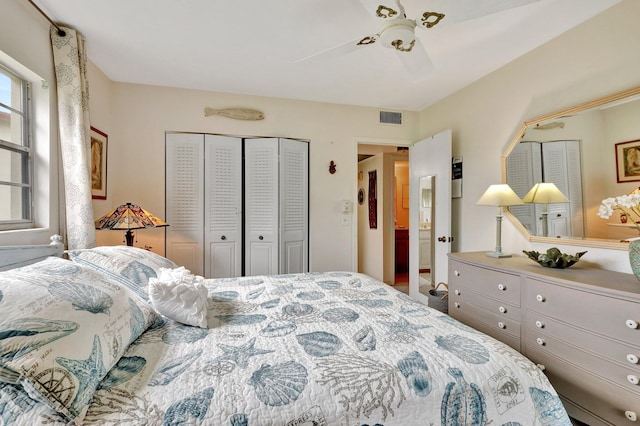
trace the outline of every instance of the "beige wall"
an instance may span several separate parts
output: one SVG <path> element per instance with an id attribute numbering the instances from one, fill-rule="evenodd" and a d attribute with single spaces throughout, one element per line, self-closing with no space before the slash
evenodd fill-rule
<path id="1" fill-rule="evenodd" d="M 237 95 L 111 82 L 100 76 L 97 68 L 89 67 L 92 103 L 91 115 L 93 123 L 105 122 L 101 130 L 109 134 L 107 201 L 94 201 L 95 217 L 122 203 L 133 202 L 162 217 L 165 211 L 164 196 L 164 135 L 166 131 L 184 131 L 249 136 L 277 136 L 310 140 L 310 268 L 315 271 L 356 269 L 355 208 L 347 227 L 342 225 L 341 200 L 350 200 L 356 203 L 357 157 L 356 141 L 386 139 L 415 140 L 418 127 L 416 112 L 405 112 L 405 125 L 395 127 L 378 124 L 379 109 Z M 204 117 L 204 107 L 220 108 L 243 107 L 261 110 L 266 115 L 263 121 L 239 121 L 218 116 Z M 164 254 L 163 229 L 138 231 L 138 246 L 150 245 L 158 253 Z M 98 231 L 98 244 L 119 244 L 123 235 L 114 231 Z M 338 165 L 335 175 L 328 172 L 330 160 Z M 102 93 L 106 99 L 97 99 L 96 93 Z"/>
<path id="2" fill-rule="evenodd" d="M 464 156 L 463 198 L 452 200 L 452 228 L 455 239 L 453 251 L 472 251 L 492 249 L 495 241 L 495 209 L 474 205 L 488 185 L 501 182 L 501 155 L 520 127 L 522 122 L 603 96 L 640 85 L 640 59 L 637 43 L 640 38 L 640 26 L 636 23 L 640 12 L 640 1 L 625 0 L 592 19 L 421 112 L 419 137 L 423 138 L 449 128 L 453 130 L 453 156 Z M 627 251 L 586 248 L 590 252 L 582 258 L 584 262 L 592 262 L 608 269 L 630 272 Z M 547 250 L 549 244 L 533 244 L 527 241 L 508 220 L 503 222 L 502 244 L 505 251 L 519 253 L 524 249 Z M 580 247 L 559 245 L 562 251 L 572 253 L 579 251 Z"/>
<path id="3" fill-rule="evenodd" d="M 385 177 L 384 157 L 383 154 L 379 154 L 366 159 L 358 163 L 358 171 L 363 173 L 363 179 L 358 185 L 364 189 L 365 197 L 362 205 L 357 204 L 358 232 L 357 238 L 358 244 L 358 271 L 359 271 L 380 280 L 384 280 L 384 250 L 385 240 L 384 235 L 385 211 L 384 207 L 385 193 L 384 189 Z M 376 170 L 377 228 L 370 228 L 369 223 L 369 172 Z"/>

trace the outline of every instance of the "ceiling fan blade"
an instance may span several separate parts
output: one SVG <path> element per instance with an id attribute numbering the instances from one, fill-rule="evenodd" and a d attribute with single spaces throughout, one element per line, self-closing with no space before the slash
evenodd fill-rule
<path id="1" fill-rule="evenodd" d="M 387 21 L 399 18 L 404 17 L 405 12 L 403 7 L 398 0 L 360 0 L 363 7 L 373 16 L 378 19 L 381 19 Z"/>
<path id="2" fill-rule="evenodd" d="M 406 69 L 409 73 L 414 81 L 419 81 L 425 79 L 433 72 L 434 68 L 433 64 L 427 53 L 427 52 L 420 40 L 416 36 L 412 49 L 408 51 L 397 50 L 397 55 Z"/>
<path id="3" fill-rule="evenodd" d="M 429 10 L 422 12 L 416 18 L 417 26 L 423 29 L 440 28 L 463 21 L 472 19 L 532 3 L 536 2 L 541 0 L 484 0 L 481 2 L 477 0 L 430 0 L 429 5 Z"/>
<path id="4" fill-rule="evenodd" d="M 373 34 L 346 42 L 339 45 L 313 54 L 295 61 L 294 63 L 297 63 L 310 61 L 314 61 L 318 59 L 323 59 L 332 58 L 348 54 L 373 44 L 378 40 L 379 36 L 378 34 Z"/>

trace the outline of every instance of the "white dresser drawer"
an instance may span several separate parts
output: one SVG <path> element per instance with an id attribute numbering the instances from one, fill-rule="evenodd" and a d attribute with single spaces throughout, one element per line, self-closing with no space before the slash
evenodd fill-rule
<path id="1" fill-rule="evenodd" d="M 470 303 L 497 315 L 499 317 L 514 320 L 520 322 L 522 315 L 521 310 L 519 306 L 508 303 L 487 297 L 483 294 L 476 292 L 476 288 L 455 286 L 449 293 L 450 301 L 461 303 Z"/>
<path id="2" fill-rule="evenodd" d="M 544 351 L 558 358 L 565 360 L 566 362 L 600 377 L 628 391 L 636 394 L 640 402 L 640 366 L 622 361 L 619 363 L 610 361 L 594 353 L 574 344 L 570 344 L 549 334 L 545 334 L 541 329 L 527 327 L 525 344 L 527 356 L 532 349 L 535 354 L 538 351 Z"/>
<path id="3" fill-rule="evenodd" d="M 565 322 L 593 332 L 629 343 L 635 342 L 640 343 L 640 303 L 615 298 L 569 288 L 533 279 L 527 277 L 526 286 L 526 309 L 538 312 L 553 318 L 559 318 Z"/>
<path id="4" fill-rule="evenodd" d="M 616 426 L 638 426 L 638 422 L 630 421 L 624 413 L 633 414 L 640 420 L 640 397 L 636 394 L 626 390 L 564 361 L 542 350 L 527 347 L 527 356 L 536 363 L 543 366 L 545 373 L 558 393 L 594 416 Z"/>
<path id="5" fill-rule="evenodd" d="M 553 337 L 570 345 L 595 354 L 600 358 L 626 366 L 629 370 L 630 374 L 635 374 L 640 376 L 640 342 L 636 342 L 635 346 L 632 342 L 625 342 L 594 334 L 587 330 L 581 329 L 533 311 L 527 310 L 525 317 L 524 324 L 528 330 L 527 335 L 533 336 L 534 340 L 540 334 Z"/>
<path id="6" fill-rule="evenodd" d="M 476 292 L 480 293 L 492 298 L 506 302 L 519 307 L 521 295 L 520 288 L 520 277 L 516 275 L 489 269 L 479 268 L 475 266 L 453 261 L 450 268 L 451 273 L 449 278 L 450 282 L 450 292 L 456 289 L 462 290 L 471 288 Z"/>
<path id="7" fill-rule="evenodd" d="M 462 322 L 507 344 L 520 352 L 520 322 L 505 318 L 484 310 L 472 304 L 450 301 L 449 304 L 449 315 Z"/>

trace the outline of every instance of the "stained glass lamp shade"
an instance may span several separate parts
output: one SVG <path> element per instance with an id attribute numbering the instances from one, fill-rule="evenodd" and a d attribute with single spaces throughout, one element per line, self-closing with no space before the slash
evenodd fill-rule
<path id="1" fill-rule="evenodd" d="M 105 229 L 114 230 L 126 230 L 125 236 L 126 242 L 128 246 L 133 246 L 133 234 L 132 230 L 153 227 L 160 227 L 169 226 L 167 223 L 148 211 L 132 203 L 126 203 L 118 207 L 95 221 L 95 228 L 101 230 Z"/>

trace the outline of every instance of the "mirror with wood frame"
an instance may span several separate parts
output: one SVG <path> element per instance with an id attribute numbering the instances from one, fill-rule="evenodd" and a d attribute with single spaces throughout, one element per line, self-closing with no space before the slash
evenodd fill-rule
<path id="1" fill-rule="evenodd" d="M 605 220 L 597 215 L 603 199 L 626 194 L 640 187 L 640 158 L 637 170 L 624 164 L 631 159 L 629 152 L 640 149 L 640 86 L 525 122 L 505 151 L 502 157 L 502 181 L 510 185 L 522 199 L 538 182 L 553 182 L 568 201 L 563 203 L 526 203 L 522 206 L 512 206 L 505 213 L 530 241 L 618 249 L 628 249 L 626 239 L 639 236 L 638 228 L 635 223 L 623 222 L 617 213 Z M 548 235 L 543 235 L 543 228 Z"/>

